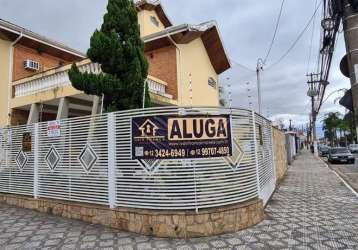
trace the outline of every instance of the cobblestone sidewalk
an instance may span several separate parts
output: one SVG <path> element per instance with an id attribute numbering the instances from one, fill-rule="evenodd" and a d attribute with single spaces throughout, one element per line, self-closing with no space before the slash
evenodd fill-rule
<path id="1" fill-rule="evenodd" d="M 104 227 L 91 225 L 77 221 L 69 220 L 0 204 L 0 249 L 123 249 L 358 249 L 358 198 L 353 195 L 323 163 L 313 158 L 309 153 L 304 152 L 289 170 L 287 178 L 273 197 L 266 209 L 267 219 L 255 227 L 236 233 L 216 237 L 182 240 L 159 239 L 115 231 Z"/>

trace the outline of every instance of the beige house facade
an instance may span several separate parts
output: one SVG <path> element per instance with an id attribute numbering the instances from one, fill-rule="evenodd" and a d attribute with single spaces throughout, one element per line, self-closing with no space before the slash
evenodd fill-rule
<path id="1" fill-rule="evenodd" d="M 12 125 L 28 124 L 41 121 L 46 121 L 86 115 L 94 115 L 101 112 L 101 97 L 89 96 L 73 88 L 68 78 L 68 71 L 72 63 L 76 62 L 81 70 L 94 73 L 101 73 L 100 65 L 93 63 L 82 53 L 13 24 L 0 19 L 0 127 Z M 219 106 L 219 75 L 230 68 L 230 63 L 225 51 L 216 22 L 208 22 L 197 25 L 184 24 L 175 26 L 171 23 L 160 2 L 156 1 L 141 0 L 136 2 L 141 35 L 145 43 L 145 53 L 149 62 L 149 73 L 147 81 L 152 101 L 155 105 L 162 106 L 172 105 L 189 106 Z"/>

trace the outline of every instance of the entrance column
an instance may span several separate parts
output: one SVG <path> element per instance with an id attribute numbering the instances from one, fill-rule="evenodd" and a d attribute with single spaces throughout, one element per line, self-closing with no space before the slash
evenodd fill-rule
<path id="1" fill-rule="evenodd" d="M 31 107 L 27 123 L 28 125 L 31 124 L 39 122 L 40 111 L 41 109 L 41 104 L 39 103 L 33 103 L 31 106 Z"/>
<path id="2" fill-rule="evenodd" d="M 56 119 L 59 120 L 68 118 L 69 112 L 69 106 L 70 102 L 69 102 L 68 98 L 64 97 L 62 98 L 61 98 L 59 103 L 57 115 Z"/>
<path id="3" fill-rule="evenodd" d="M 91 115 L 93 116 L 99 114 L 100 112 L 100 102 L 101 98 L 98 96 L 93 96 L 93 102 L 92 111 Z"/>

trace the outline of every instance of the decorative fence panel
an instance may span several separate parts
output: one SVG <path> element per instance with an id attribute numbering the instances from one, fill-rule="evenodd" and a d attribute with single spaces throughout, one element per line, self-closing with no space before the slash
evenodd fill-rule
<path id="1" fill-rule="evenodd" d="M 39 123 L 39 159 L 38 168 L 39 172 L 38 187 L 38 196 L 42 197 L 103 204 L 108 204 L 108 173 L 107 169 L 108 163 L 107 150 L 108 146 L 107 127 L 107 118 L 105 114 L 104 116 L 85 117 L 69 119 L 61 121 L 61 132 L 60 136 L 50 137 L 47 135 L 48 129 L 47 123 Z"/>
<path id="2" fill-rule="evenodd" d="M 267 120 L 263 117 L 259 115 L 255 114 L 255 125 L 257 140 L 257 156 L 258 164 L 259 186 L 259 196 L 263 201 L 265 205 L 273 193 L 275 189 L 276 184 L 276 180 L 274 163 L 272 133 L 272 129 L 271 122 Z"/>
<path id="3" fill-rule="evenodd" d="M 8 129 L 2 131 L 1 142 L 1 150 L 2 154 L 0 168 L 0 191 L 9 193 L 33 196 L 34 167 L 34 151 L 28 152 L 22 152 L 22 137 L 23 133 L 29 133 L 34 138 L 34 128 L 33 124 L 28 126 L 20 126 Z M 34 144 L 32 143 L 31 147 L 34 148 Z"/>
<path id="4" fill-rule="evenodd" d="M 142 110 L 133 110 L 88 117 L 75 118 L 58 121 L 58 133 L 50 134 L 47 121 L 29 126 L 22 126 L 0 130 L 0 192 L 27 195 L 37 198 L 50 198 L 107 205 L 111 207 L 124 207 L 158 209 L 199 209 L 239 203 L 258 197 L 262 198 L 266 204 L 274 189 L 275 178 L 273 158 L 271 122 L 247 110 L 240 109 L 161 107 Z M 132 160 L 131 147 L 131 121 L 133 117 L 168 115 L 174 116 L 207 115 L 230 115 L 233 144 L 233 157 L 174 160 Z M 32 136 L 32 152 L 22 152 L 22 138 L 25 132 L 30 132 Z"/>

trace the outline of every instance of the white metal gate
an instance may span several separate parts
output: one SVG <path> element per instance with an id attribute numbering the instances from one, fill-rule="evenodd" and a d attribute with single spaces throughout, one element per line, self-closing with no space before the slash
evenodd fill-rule
<path id="1" fill-rule="evenodd" d="M 89 117 L 80 117 L 61 121 L 60 137 L 51 137 L 47 134 L 47 122 L 32 125 L 2 129 L 0 135 L 0 192 L 27 195 L 37 198 L 51 198 L 100 204 L 112 207 L 125 207 L 159 209 L 198 209 L 238 203 L 259 197 L 266 203 L 273 191 L 275 183 L 271 123 L 267 120 L 247 110 L 202 107 L 198 108 L 168 107 L 124 111 Z M 229 158 L 213 158 L 182 160 L 140 161 L 131 159 L 131 119 L 138 116 L 165 115 L 195 115 L 207 115 L 230 114 L 232 118 L 233 156 Z M 24 153 L 21 148 L 22 133 L 30 132 L 32 136 L 32 152 Z"/>

